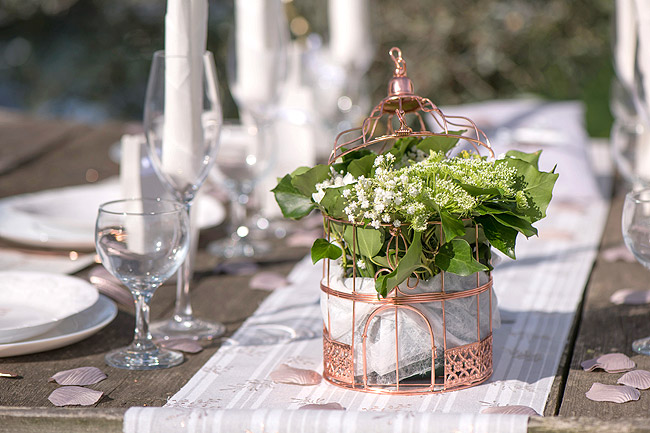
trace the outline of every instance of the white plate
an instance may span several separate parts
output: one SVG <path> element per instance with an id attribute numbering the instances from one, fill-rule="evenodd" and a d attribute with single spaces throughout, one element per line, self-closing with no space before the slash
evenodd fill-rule
<path id="1" fill-rule="evenodd" d="M 49 190 L 10 197 L 0 200 L 0 236 L 22 244 L 42 247 L 72 249 L 94 249 L 94 228 L 98 207 L 102 203 L 120 198 L 120 188 L 118 179 L 112 179 L 105 182 Z M 201 228 L 207 228 L 221 223 L 225 217 L 224 207 L 214 198 L 206 195 L 197 198 L 198 223 Z"/>
<path id="2" fill-rule="evenodd" d="M 36 353 L 58 348 L 75 343 L 82 340 L 99 331 L 111 322 L 117 316 L 117 308 L 114 302 L 101 294 L 96 303 L 89 308 L 79 313 L 62 320 L 56 327 L 44 334 L 19 342 L 14 343 L 0 344 L 0 358 L 14 356 Z"/>
<path id="3" fill-rule="evenodd" d="M 99 295 L 97 289 L 86 281 L 79 278 L 63 275 L 41 272 L 31 272 L 6 271 L 0 273 L 0 343 L 6 343 L 18 341 L 43 333 L 57 325 L 60 320 L 85 310 L 96 303 Z"/>

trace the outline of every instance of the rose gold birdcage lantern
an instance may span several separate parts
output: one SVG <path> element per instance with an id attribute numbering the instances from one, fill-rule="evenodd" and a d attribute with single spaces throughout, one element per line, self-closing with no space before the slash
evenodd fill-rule
<path id="1" fill-rule="evenodd" d="M 427 284 L 414 273 L 401 285 L 389 288 L 387 296 L 383 298 L 361 286 L 367 283 L 358 277 L 354 266 L 346 288 L 339 285 L 333 260 L 325 259 L 323 267 L 321 302 L 324 325 L 324 378 L 333 384 L 354 390 L 391 394 L 427 394 L 458 390 L 484 382 L 492 374 L 492 331 L 493 309 L 492 277 L 490 272 L 478 272 L 470 277 L 459 278 L 441 272 L 435 289 L 425 288 Z M 446 115 L 430 100 L 414 94 L 413 84 L 406 74 L 406 65 L 398 48 L 392 48 L 389 53 L 396 66 L 388 87 L 388 95 L 373 109 L 360 128 L 345 131 L 337 136 L 329 161 L 330 167 L 350 152 L 371 147 L 381 153 L 398 138 L 439 136 L 454 137 L 477 153 L 482 150 L 494 158 L 494 154 L 484 133 L 467 117 Z M 408 250 L 401 227 L 384 224 L 384 228 L 389 235 L 386 266 L 377 271 L 374 280 L 383 273 L 393 272 Z M 331 238 L 333 224 L 351 231 L 353 264 L 357 258 L 357 232 L 363 224 L 326 216 L 324 220 L 327 239 Z M 474 224 L 475 252 L 478 261 L 479 227 Z M 442 225 L 438 222 L 429 222 L 439 233 L 442 241 Z M 450 128 L 464 128 L 469 134 L 454 132 Z"/>

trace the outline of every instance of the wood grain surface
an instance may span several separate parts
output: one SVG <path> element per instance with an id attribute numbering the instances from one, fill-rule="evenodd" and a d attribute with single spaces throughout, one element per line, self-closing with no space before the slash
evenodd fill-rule
<path id="1" fill-rule="evenodd" d="M 132 337 L 134 318 L 130 308 L 121 308 L 115 321 L 98 333 L 79 343 L 44 353 L 0 359 L 0 369 L 19 373 L 23 379 L 0 379 L 0 431 L 23 432 L 121 432 L 123 412 L 130 406 L 161 406 L 188 381 L 218 348 L 222 340 L 207 344 L 204 351 L 188 356 L 182 365 L 166 370 L 139 372 L 107 367 L 103 358 L 107 351 L 128 344 Z M 633 339 L 650 335 L 650 306 L 616 306 L 609 301 L 610 294 L 621 288 L 650 289 L 650 272 L 637 263 L 608 262 L 599 254 L 585 293 L 585 297 L 553 386 L 544 417 L 531 418 L 528 430 L 532 432 L 650 432 L 650 390 L 642 391 L 640 400 L 623 404 L 592 402 L 584 396 L 594 381 L 613 385 L 621 374 L 581 371 L 580 362 L 610 352 L 621 352 L 631 356 L 639 368 L 650 370 L 650 358 L 634 354 L 631 349 Z M 118 174 L 118 166 L 108 158 L 108 150 L 120 137 L 125 129 L 119 124 L 92 126 L 30 118 L 14 113 L 0 112 L 0 197 L 102 180 Z M 206 253 L 204 246 L 226 234 L 224 226 L 202 231 L 192 292 L 192 300 L 196 315 L 226 323 L 229 336 L 264 300 L 268 292 L 248 288 L 250 275 L 225 275 L 218 272 L 219 260 Z M 92 408 L 55 408 L 46 398 L 58 385 L 47 381 L 55 372 L 82 366 L 95 366 L 107 373 L 108 379 L 90 387 L 104 392 L 103 398 Z M 273 252 L 259 261 L 259 270 L 272 271 L 287 275 L 295 263 L 308 252 L 308 248 L 287 248 L 278 241 Z M 619 191 L 614 199 L 601 246 L 602 250 L 622 243 L 620 220 L 623 191 Z M 176 290 L 170 283 L 159 289 L 153 299 L 152 318 L 170 317 Z M 88 276 L 88 268 L 78 275 Z"/>

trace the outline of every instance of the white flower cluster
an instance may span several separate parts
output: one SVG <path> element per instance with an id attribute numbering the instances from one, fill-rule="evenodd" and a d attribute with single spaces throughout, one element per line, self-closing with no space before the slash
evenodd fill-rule
<path id="1" fill-rule="evenodd" d="M 317 203 L 320 203 L 325 195 L 327 188 L 335 188 L 350 184 L 355 182 L 355 178 L 349 173 L 345 174 L 345 176 L 332 170 L 331 178 L 324 181 L 315 185 L 317 192 L 313 193 L 312 196 L 313 200 Z M 347 196 L 344 190 L 343 194 L 346 198 Z"/>
<path id="2" fill-rule="evenodd" d="M 468 216 L 471 212 L 482 200 L 481 196 L 474 196 L 461 187 L 458 183 L 482 189 L 498 189 L 501 195 L 515 198 L 514 182 L 515 171 L 503 164 L 497 165 L 466 153 L 457 158 L 447 158 L 441 153 L 432 153 L 426 158 L 395 170 L 395 156 L 388 153 L 377 156 L 374 163 L 374 176 L 367 178 L 362 176 L 351 186 L 342 191 L 348 203 L 344 210 L 349 220 L 353 222 L 365 222 L 376 228 L 388 224 L 398 227 L 404 224 L 410 225 L 413 229 L 421 231 L 426 229 L 428 221 L 437 218 L 438 214 L 430 203 L 434 203 L 442 209 L 459 216 Z M 517 203 L 525 202 L 525 196 L 516 194 Z"/>

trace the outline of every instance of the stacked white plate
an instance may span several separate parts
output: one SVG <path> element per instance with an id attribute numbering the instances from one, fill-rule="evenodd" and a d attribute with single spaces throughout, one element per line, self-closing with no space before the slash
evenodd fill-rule
<path id="1" fill-rule="evenodd" d="M 47 190 L 39 192 L 8 197 L 0 200 L 0 236 L 18 243 L 39 247 L 94 250 L 94 227 L 99 205 L 105 202 L 121 198 L 119 182 L 116 178 L 99 183 Z M 225 209 L 215 198 L 205 195 L 197 199 L 196 208 L 199 228 L 207 228 L 221 223 L 225 217 Z"/>
<path id="2" fill-rule="evenodd" d="M 114 319 L 117 313 L 117 309 L 114 303 L 104 296 L 98 294 L 97 289 L 89 283 L 79 278 L 64 275 L 36 272 L 14 272 L 0 272 L 0 357 L 15 356 L 58 348 L 81 340 L 100 330 Z"/>

